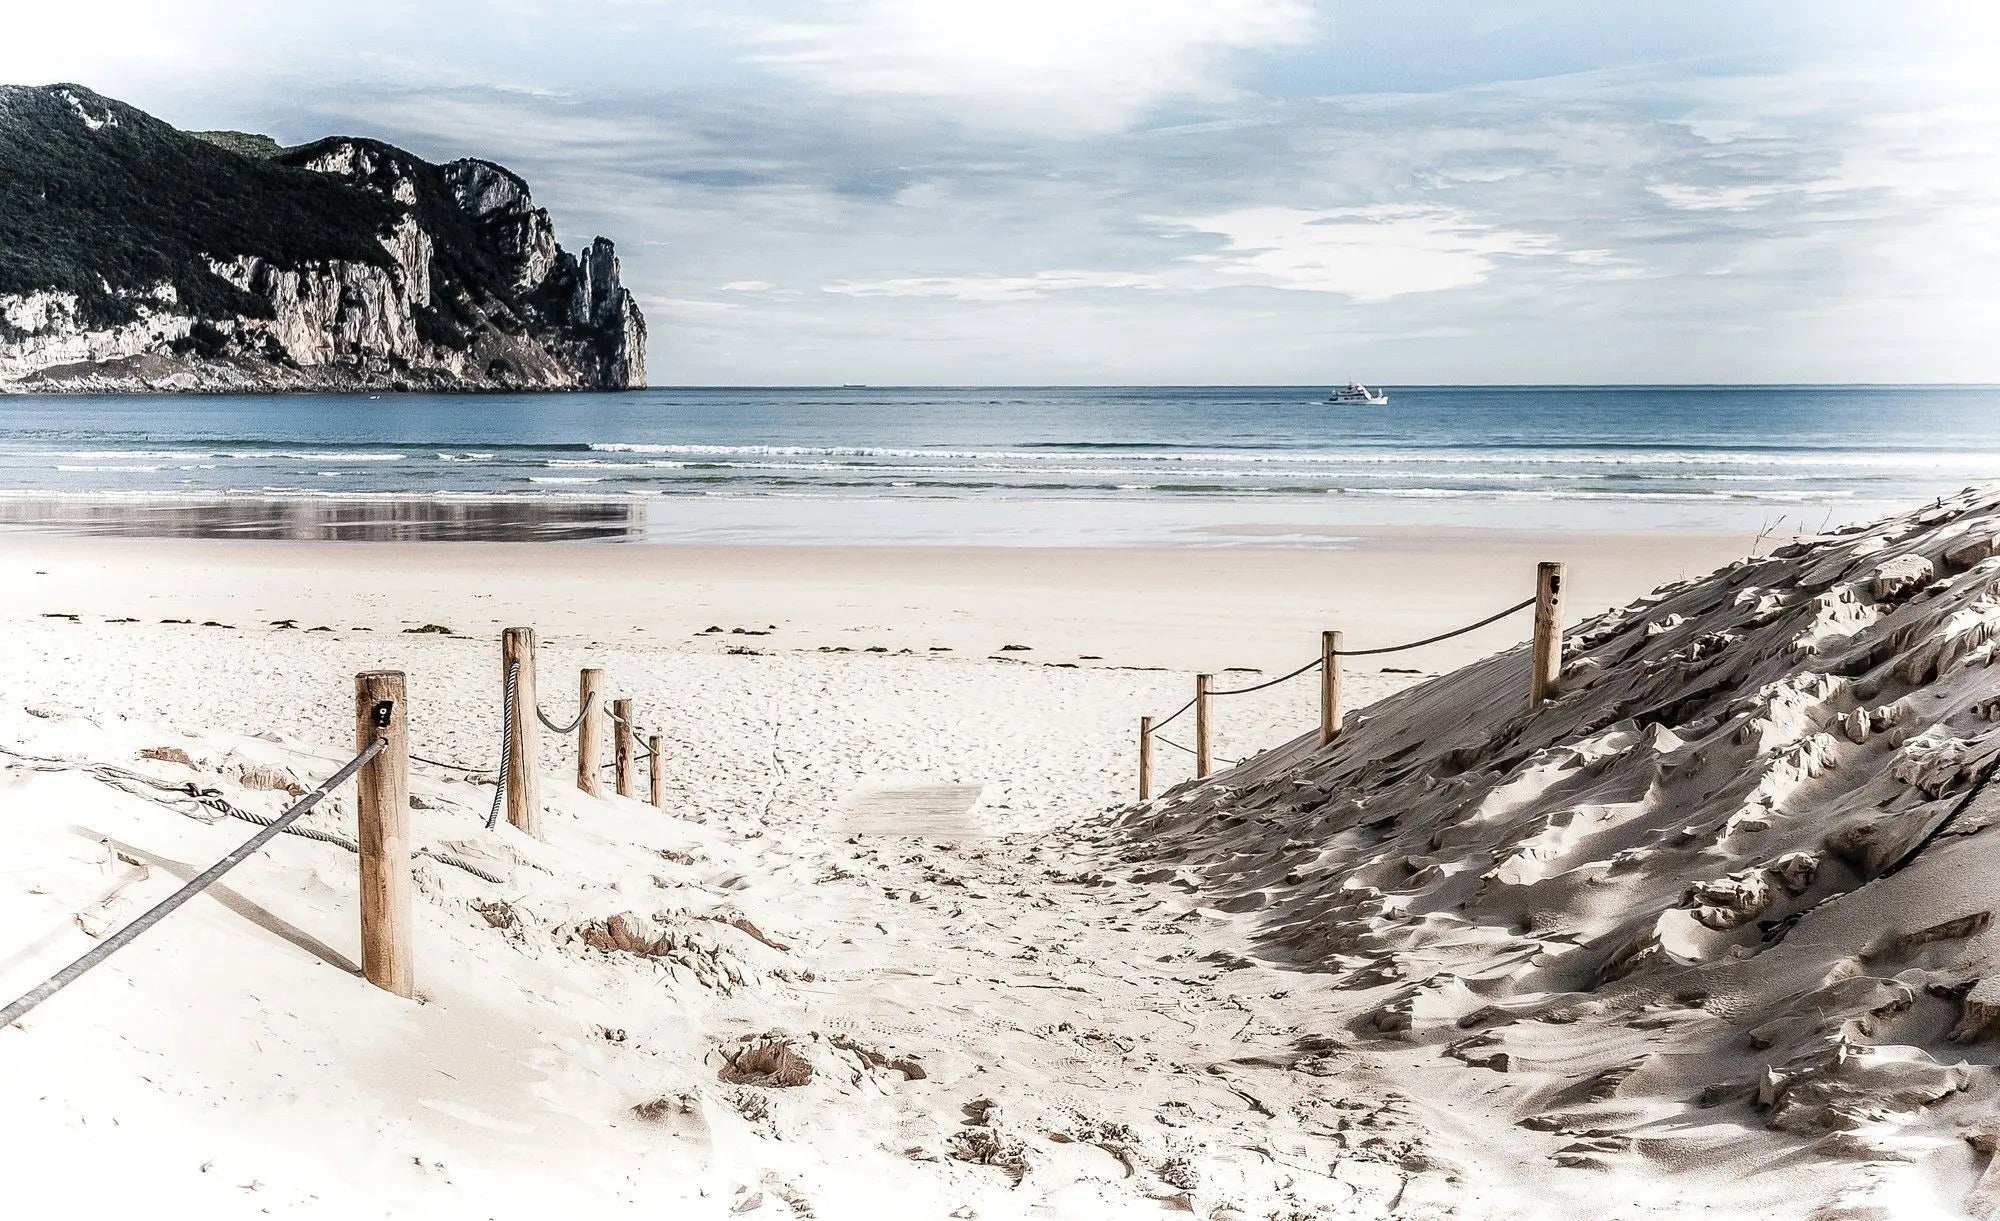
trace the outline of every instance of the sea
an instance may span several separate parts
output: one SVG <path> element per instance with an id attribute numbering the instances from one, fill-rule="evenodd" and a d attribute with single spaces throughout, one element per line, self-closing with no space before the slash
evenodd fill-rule
<path id="1" fill-rule="evenodd" d="M 1825 529 L 1926 502 L 1969 485 L 2000 481 L 2000 386 L 1389 386 L 1387 406 L 1329 405 L 1326 387 L 940 388 L 665 388 L 610 394 L 500 395 L 0 396 L 0 530 L 241 538 L 563 540 L 686 543 L 1188 546 L 1338 546 L 1368 526 L 1795 532 Z"/>

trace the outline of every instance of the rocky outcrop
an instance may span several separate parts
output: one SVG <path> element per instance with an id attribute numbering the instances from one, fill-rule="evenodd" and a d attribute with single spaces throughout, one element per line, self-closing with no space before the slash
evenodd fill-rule
<path id="1" fill-rule="evenodd" d="M 0 88 L 0 163 L 45 171 L 39 194 L 0 180 L 0 207 L 18 209 L 27 241 L 0 262 L 0 390 L 619 389 L 644 386 L 646 327 L 609 240 L 599 236 L 578 256 L 557 244 L 554 224 L 520 177 L 490 161 L 460 160 L 439 167 L 380 141 L 339 137 L 261 157 L 189 135 L 75 85 L 43 89 Z"/>

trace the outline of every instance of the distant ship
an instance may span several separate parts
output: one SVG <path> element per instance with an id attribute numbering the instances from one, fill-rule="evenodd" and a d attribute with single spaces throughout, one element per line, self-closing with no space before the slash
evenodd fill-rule
<path id="1" fill-rule="evenodd" d="M 1386 392 L 1371 389 L 1357 382 L 1351 382 L 1345 387 L 1334 390 L 1326 401 L 1331 404 L 1380 406 L 1386 404 L 1388 400 Z"/>

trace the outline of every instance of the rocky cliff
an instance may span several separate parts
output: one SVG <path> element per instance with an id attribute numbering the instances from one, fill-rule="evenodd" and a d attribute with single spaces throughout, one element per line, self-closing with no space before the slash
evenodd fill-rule
<path id="1" fill-rule="evenodd" d="M 623 389 L 645 384 L 645 320 L 622 280 L 613 244 L 599 236 L 579 255 L 557 244 L 553 223 L 517 175 L 488 161 L 462 160 L 438 166 L 379 141 L 340 137 L 282 150 L 238 133 L 187 133 L 77 85 L 0 88 L 0 390 Z"/>

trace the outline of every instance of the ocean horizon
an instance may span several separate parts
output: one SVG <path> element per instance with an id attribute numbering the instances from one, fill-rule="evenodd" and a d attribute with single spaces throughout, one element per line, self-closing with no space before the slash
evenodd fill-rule
<path id="1" fill-rule="evenodd" d="M 653 542 L 900 543 L 1067 545 L 1338 545 L 1342 528 L 1375 525 L 1576 529 L 1813 530 L 1877 516 L 2000 476 L 2000 444 L 1987 427 L 2000 398 L 1994 385 L 1392 385 L 1384 407 L 1327 405 L 1324 386 L 655 388 L 607 394 L 165 395 L 19 396 L 0 401 L 0 525 L 90 533 L 359 538 L 616 539 Z"/>

